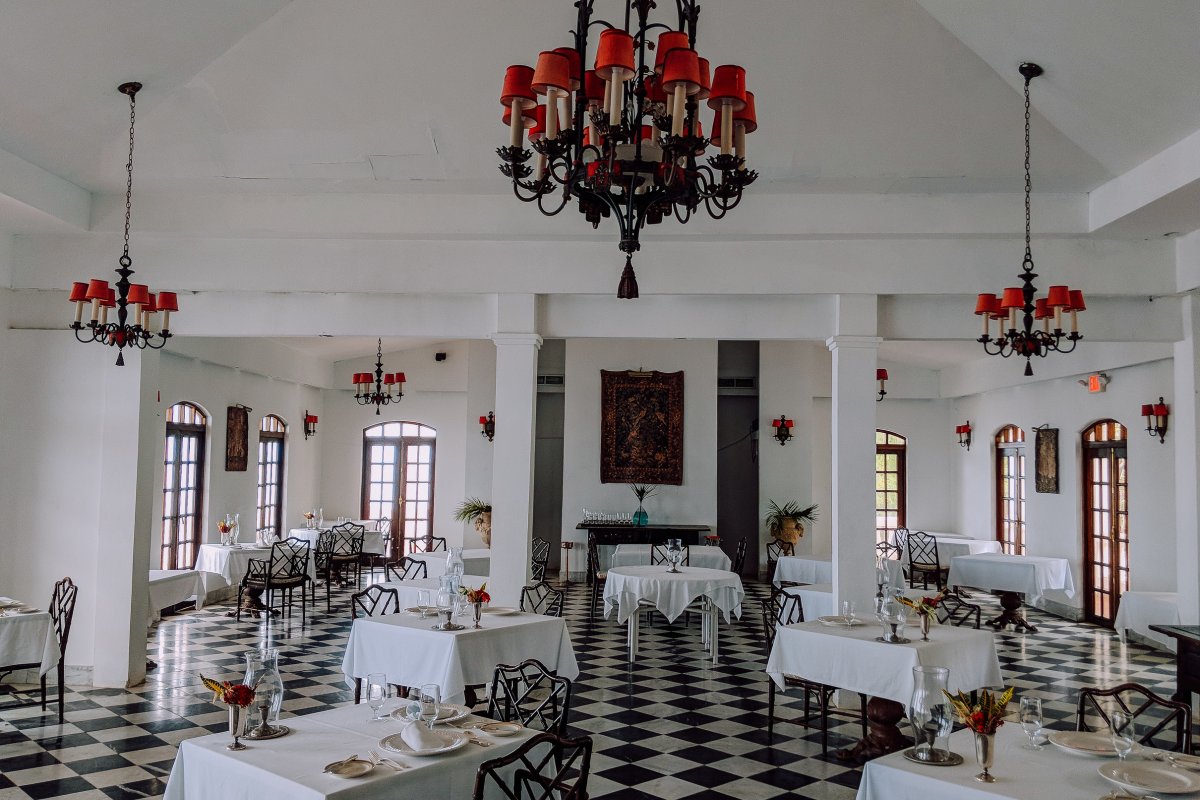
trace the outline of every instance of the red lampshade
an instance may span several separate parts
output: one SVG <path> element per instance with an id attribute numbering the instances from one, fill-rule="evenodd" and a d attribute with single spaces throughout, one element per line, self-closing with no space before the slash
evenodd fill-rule
<path id="1" fill-rule="evenodd" d="M 1154 415 L 1159 416 L 1168 416 L 1168 406 L 1165 404 L 1153 404 L 1153 411 Z"/>
<path id="2" fill-rule="evenodd" d="M 581 80 L 581 60 L 577 50 L 570 47 L 558 47 L 553 51 L 564 56 L 568 59 L 569 67 L 570 90 L 574 91 L 579 89 Z"/>
<path id="3" fill-rule="evenodd" d="M 397 384 L 402 384 L 406 381 L 405 374 L 406 373 L 400 372 L 395 374 L 395 379 Z"/>
<path id="4" fill-rule="evenodd" d="M 752 92 L 746 92 L 746 100 L 745 107 L 740 111 L 735 111 L 733 115 L 734 122 L 743 122 L 744 131 L 748 134 L 754 132 L 757 128 L 756 112 L 755 107 L 754 96 Z"/>
<path id="5" fill-rule="evenodd" d="M 523 127 L 530 129 L 534 127 L 536 123 L 536 118 L 534 114 L 530 113 L 533 109 L 523 109 L 522 112 Z M 510 126 L 511 122 L 511 106 L 505 109 L 502 119 L 503 124 L 506 128 Z"/>
<path id="6" fill-rule="evenodd" d="M 386 373 L 383 378 L 383 383 L 386 385 L 391 385 L 395 383 L 395 375 L 392 373 Z"/>
<path id="7" fill-rule="evenodd" d="M 687 95 L 695 94 L 702 88 L 698 57 L 695 51 L 689 49 L 677 48 L 668 52 L 664 58 L 661 82 L 664 92 L 673 93 L 677 86 L 683 86 Z"/>
<path id="8" fill-rule="evenodd" d="M 106 290 L 105 297 L 101 299 L 100 304 L 102 307 L 113 308 L 116 304 L 116 297 L 115 290 L 111 287 Z"/>
<path id="9" fill-rule="evenodd" d="M 311 424 L 316 424 L 318 421 L 318 417 L 315 415 L 307 415 L 305 418 L 305 422 Z"/>
<path id="10" fill-rule="evenodd" d="M 1000 300 L 996 295 L 987 293 L 978 294 L 975 310 L 975 315 L 994 314 L 998 312 L 1000 308 Z"/>
<path id="11" fill-rule="evenodd" d="M 353 383 L 357 385 L 366 383 L 370 382 L 370 377 L 368 373 L 354 373 Z"/>
<path id="12" fill-rule="evenodd" d="M 605 29 L 600 34 L 595 65 L 595 71 L 602 79 L 611 80 L 615 71 L 627 75 L 635 70 L 634 51 L 634 38 L 623 30 L 613 29 Z"/>
<path id="13" fill-rule="evenodd" d="M 157 304 L 158 310 L 176 312 L 179 310 L 177 296 L 175 292 L 167 292 L 163 291 L 158 293 L 157 298 Z"/>
<path id="14" fill-rule="evenodd" d="M 888 371 L 884 368 L 877 368 L 876 373 L 876 380 L 880 381 L 884 381 L 888 380 Z"/>
<path id="15" fill-rule="evenodd" d="M 962 426 L 962 432 L 965 433 L 969 433 L 973 430 L 969 423 L 967 423 Z"/>
<path id="16" fill-rule="evenodd" d="M 147 302 L 148 298 L 148 286 L 144 284 L 131 284 L 128 291 L 127 302 L 130 304 L 143 304 Z"/>
<path id="17" fill-rule="evenodd" d="M 722 138 L 721 114 L 720 110 L 715 111 L 710 138 L 713 143 L 720 143 Z"/>
<path id="18" fill-rule="evenodd" d="M 666 94 L 657 76 L 652 75 L 645 78 L 644 85 L 648 102 L 665 103 L 667 100 Z"/>
<path id="19" fill-rule="evenodd" d="M 651 125 L 643 125 L 641 128 L 641 140 L 653 142 L 655 138 L 655 128 Z"/>
<path id="20" fill-rule="evenodd" d="M 1067 286 L 1058 285 L 1049 287 L 1047 301 L 1047 305 L 1052 308 L 1057 307 L 1065 307 L 1069 311 L 1070 301 L 1069 290 Z"/>
<path id="21" fill-rule="evenodd" d="M 701 80 L 701 89 L 697 96 L 699 100 L 705 100 L 710 96 L 711 90 L 711 81 L 710 62 L 704 58 L 699 58 L 699 65 Z"/>
<path id="22" fill-rule="evenodd" d="M 99 300 L 103 301 L 107 296 L 109 289 L 108 282 L 103 280 L 90 279 L 85 296 L 85 300 Z"/>
<path id="23" fill-rule="evenodd" d="M 564 54 L 554 51 L 544 51 L 539 54 L 531 85 L 534 92 L 539 95 L 545 95 L 554 91 L 565 92 L 569 91 L 570 85 L 570 61 Z"/>
<path id="24" fill-rule="evenodd" d="M 1070 310 L 1077 311 L 1081 311 L 1086 310 L 1086 306 L 1083 294 L 1081 290 L 1069 290 Z"/>
<path id="25" fill-rule="evenodd" d="M 654 69 L 656 74 L 662 74 L 664 70 L 664 61 L 667 55 L 671 50 L 679 48 L 690 49 L 691 44 L 687 33 L 678 31 L 666 31 L 660 34 L 657 44 Z"/>
<path id="26" fill-rule="evenodd" d="M 539 105 L 534 109 L 532 109 L 534 121 L 534 125 L 530 128 L 529 137 L 532 142 L 545 136 L 546 125 L 546 105 Z"/>
<path id="27" fill-rule="evenodd" d="M 794 425 L 794 420 L 788 419 L 789 420 L 785 420 L 785 426 L 788 428 L 792 428 Z"/>
<path id="28" fill-rule="evenodd" d="M 955 433 L 958 434 L 962 434 L 963 432 L 963 426 L 961 425 L 956 425 L 955 429 Z"/>
<path id="29" fill-rule="evenodd" d="M 479 418 L 479 422 L 481 425 L 487 423 L 487 417 L 485 416 L 480 416 Z"/>
<path id="30" fill-rule="evenodd" d="M 1024 294 L 1022 289 L 1009 287 L 1004 289 L 1003 297 L 1001 301 L 1001 309 L 1003 310 L 1024 308 L 1025 303 Z"/>
<path id="31" fill-rule="evenodd" d="M 744 68 L 734 65 L 722 65 L 717 67 L 713 77 L 708 104 L 710 108 L 719 110 L 725 101 L 729 101 L 736 112 L 743 109 L 746 103 L 746 74 Z"/>
<path id="32" fill-rule="evenodd" d="M 1035 301 L 1035 311 L 1034 315 L 1035 319 L 1039 320 L 1051 317 L 1053 316 L 1053 311 L 1048 307 L 1046 298 L 1037 298 Z"/>
<path id="33" fill-rule="evenodd" d="M 1141 407 L 1141 416 L 1148 417 L 1152 415 L 1154 406 L 1151 404 L 1142 404 Z"/>
<path id="34" fill-rule="evenodd" d="M 512 65 L 507 68 L 505 75 L 500 101 L 502 105 L 511 107 L 513 99 L 521 98 L 523 108 L 529 108 L 536 105 L 536 96 L 531 85 L 534 73 L 533 68 L 523 65 Z"/>
<path id="35" fill-rule="evenodd" d="M 587 70 L 584 75 L 584 93 L 586 98 L 589 102 L 594 101 L 597 105 L 603 101 L 604 93 L 604 80 L 593 70 Z"/>
<path id="36" fill-rule="evenodd" d="M 87 299 L 88 284 L 84 282 L 73 282 L 69 298 L 69 302 L 81 302 Z"/>
<path id="37" fill-rule="evenodd" d="M 156 294 L 151 292 L 152 293 L 148 293 L 148 299 L 144 306 L 144 311 L 151 313 L 159 311 L 157 304 L 157 298 Z"/>

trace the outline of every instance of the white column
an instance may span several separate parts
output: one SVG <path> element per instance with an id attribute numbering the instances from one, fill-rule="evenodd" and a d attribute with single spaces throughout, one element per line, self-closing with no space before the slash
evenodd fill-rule
<path id="1" fill-rule="evenodd" d="M 855 601 L 858 612 L 865 614 L 870 607 L 876 590 L 874 566 L 875 526 L 874 512 L 876 388 L 875 375 L 877 351 L 880 339 L 875 337 L 840 335 L 828 339 L 826 343 L 832 354 L 831 436 L 832 440 L 832 514 L 833 595 L 836 610 L 844 599 Z"/>
<path id="2" fill-rule="evenodd" d="M 1200 620 L 1200 585 L 1195 578 L 1200 571 L 1200 494 L 1196 491 L 1200 477 L 1200 361 L 1200 304 L 1195 296 L 1185 296 L 1182 300 L 1183 339 L 1174 345 L 1174 399 L 1171 409 L 1169 436 L 1175 437 L 1176 550 L 1175 554 L 1176 584 L 1182 624 L 1197 624 Z"/>
<path id="3" fill-rule="evenodd" d="M 533 513 L 532 500 L 534 469 L 534 441 L 536 405 L 537 354 L 542 342 L 540 335 L 529 333 L 497 333 L 492 337 L 496 347 L 496 430 L 494 444 L 491 502 L 493 507 L 492 550 L 489 592 L 497 605 L 517 606 L 521 587 L 529 580 Z"/>

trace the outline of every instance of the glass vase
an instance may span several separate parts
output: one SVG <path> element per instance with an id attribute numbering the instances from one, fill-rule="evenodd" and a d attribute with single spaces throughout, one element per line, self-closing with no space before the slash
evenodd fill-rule
<path id="1" fill-rule="evenodd" d="M 465 570 L 465 563 L 463 559 L 463 547 L 450 547 L 447 557 L 445 574 L 452 577 L 461 578 Z"/>
<path id="2" fill-rule="evenodd" d="M 251 722 L 258 721 L 259 725 L 246 734 L 246 738 L 264 738 L 278 734 L 276 730 L 284 694 L 283 684 L 278 668 L 278 649 L 254 649 L 245 653 L 246 671 L 243 683 L 254 689 L 254 697 L 247 714 Z"/>
<path id="3" fill-rule="evenodd" d="M 482 601 L 477 601 L 473 603 L 473 608 L 474 628 L 478 629 L 481 628 Z"/>
<path id="4" fill-rule="evenodd" d="M 922 637 L 921 641 L 928 642 L 930 637 L 928 635 L 931 628 L 932 620 L 931 614 L 921 613 L 918 615 L 919 619 L 919 624 Z"/>
<path id="5" fill-rule="evenodd" d="M 243 732 L 243 724 L 244 720 L 243 713 L 244 709 L 234 704 L 227 705 L 228 719 L 228 730 L 234 741 L 226 745 L 227 749 L 237 751 L 246 749 L 246 746 L 242 744 L 239 740 Z"/>
<path id="6" fill-rule="evenodd" d="M 930 763 L 947 763 L 954 757 L 947 747 L 954 720 L 954 713 L 943 692 L 947 689 L 949 668 L 937 666 L 917 666 L 912 668 L 913 676 L 913 690 L 907 710 L 907 715 L 912 728 L 914 744 L 910 757 L 914 760 Z"/>
<path id="7" fill-rule="evenodd" d="M 637 527 L 644 527 L 648 525 L 648 514 L 640 502 L 639 505 L 632 518 L 633 525 Z"/>

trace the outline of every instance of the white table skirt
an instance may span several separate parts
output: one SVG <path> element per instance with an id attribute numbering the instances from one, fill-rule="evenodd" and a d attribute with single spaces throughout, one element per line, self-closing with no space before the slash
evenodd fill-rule
<path id="1" fill-rule="evenodd" d="M 348 705 L 283 721 L 293 732 L 280 739 L 248 743 L 247 750 L 234 753 L 225 749 L 231 738 L 226 732 L 181 741 L 164 794 L 165 800 L 265 800 L 269 798 L 358 800 L 378 798 L 392 800 L 434 800 L 470 797 L 480 763 L 509 754 L 537 732 L 527 729 L 512 737 L 491 739 L 493 746 L 485 748 L 469 744 L 452 753 L 430 758 L 410 757 L 380 750 L 379 739 L 401 731 L 402 723 L 390 720 L 370 722 L 371 711 L 364 705 Z M 409 768 L 399 772 L 382 765 L 362 778 L 348 779 L 322 773 L 324 765 L 357 752 L 362 758 L 372 748 Z"/>
<path id="2" fill-rule="evenodd" d="M 0 667 L 24 664 L 38 664 L 39 675 L 44 675 L 57 665 L 61 656 L 49 613 L 42 611 L 28 614 L 18 614 L 10 612 L 0 616 Z"/>
<path id="3" fill-rule="evenodd" d="M 997 778 L 996 783 L 986 784 L 973 780 L 981 770 L 975 758 L 973 734 L 963 728 L 950 736 L 949 749 L 964 757 L 964 764 L 953 767 L 928 767 L 905 760 L 902 751 L 867 762 L 864 768 L 856 800 L 1096 800 L 1117 788 L 1099 776 L 1097 769 L 1102 759 L 1073 756 L 1047 744 L 1041 751 L 1028 751 L 1021 748 L 1027 739 L 1018 724 L 1010 722 L 998 728 L 995 741 L 996 753 L 991 773 Z"/>
<path id="4" fill-rule="evenodd" d="M 362 553 L 367 554 L 384 554 L 386 544 L 385 533 L 374 531 L 369 528 L 364 532 L 363 547 Z M 289 529 L 289 537 L 296 538 L 309 542 L 314 551 L 317 546 L 321 529 L 302 529 Z"/>
<path id="5" fill-rule="evenodd" d="M 1003 683 L 993 633 L 952 626 L 937 626 L 931 634 L 931 642 L 921 642 L 919 630 L 912 626 L 906 629 L 906 637 L 914 640 L 907 644 L 891 644 L 875 641 L 882 631 L 879 625 L 870 623 L 851 628 L 825 626 L 815 620 L 778 628 L 766 670 L 769 676 L 782 688 L 784 675 L 791 675 L 871 696 L 882 697 L 907 704 L 913 689 L 912 666 L 942 666 L 950 668 L 948 683 L 950 691 L 997 687 Z"/>
<path id="6" fill-rule="evenodd" d="M 158 620 L 162 609 L 179 604 L 194 598 L 197 610 L 203 607 L 205 596 L 201 571 L 193 570 L 150 570 L 148 587 L 149 599 L 149 614 L 151 623 Z"/>
<path id="7" fill-rule="evenodd" d="M 195 570 L 219 577 L 216 582 L 206 582 L 206 590 L 222 585 L 233 586 L 238 585 L 246 573 L 250 559 L 266 560 L 270 558 L 271 548 L 245 547 L 230 547 L 214 544 L 202 544 L 199 548 Z M 308 572 L 310 579 L 315 580 L 315 564 L 311 549 L 309 553 Z"/>
<path id="8" fill-rule="evenodd" d="M 840 608 L 834 608 L 831 583 L 825 583 L 786 587 L 785 593 L 800 596 L 805 620 L 812 621 L 821 616 L 841 615 Z M 934 594 L 934 590 L 926 590 L 899 585 L 895 586 L 907 597 L 914 599 Z M 854 611 L 856 618 L 870 624 L 875 624 L 874 608 L 861 608 L 856 606 Z M 910 625 L 917 625 L 909 613 Z"/>
<path id="9" fill-rule="evenodd" d="M 574 680 L 579 672 L 569 632 L 562 618 L 522 613 L 509 616 L 484 614 L 481 630 L 468 627 L 463 631 L 447 632 L 431 630 L 436 620 L 403 613 L 354 621 L 343 661 L 343 671 L 348 684 L 373 672 L 387 673 L 389 683 L 408 686 L 435 683 L 442 687 L 443 699 L 449 702 L 462 702 L 466 685 L 490 685 L 496 664 L 517 664 L 534 657 L 559 675 Z"/>
<path id="10" fill-rule="evenodd" d="M 1013 555 L 995 553 L 969 556 L 958 556 L 951 560 L 948 580 L 949 586 L 967 586 L 983 589 L 1018 592 L 1024 594 L 1028 603 L 1036 604 L 1048 590 L 1063 591 L 1067 597 L 1074 597 L 1075 589 L 1069 563 L 1066 558 L 1055 558 Z"/>
<path id="11" fill-rule="evenodd" d="M 490 574 L 490 559 L 491 551 L 487 548 L 464 549 L 462 556 L 464 563 L 464 574 L 485 576 Z M 438 551 L 430 553 L 408 553 L 409 557 L 427 563 L 428 578 L 435 578 L 445 574 L 448 551 Z"/>
<path id="12" fill-rule="evenodd" d="M 832 555 L 805 555 L 803 556 L 783 556 L 778 559 L 773 579 L 773 584 L 778 587 L 781 581 L 788 581 L 807 584 L 832 582 Z"/>
<path id="13" fill-rule="evenodd" d="M 729 571 L 733 565 L 729 557 L 720 547 L 712 546 L 698 545 L 689 547 L 689 566 Z M 647 544 L 621 544 L 616 546 L 611 563 L 612 567 L 651 565 L 651 545 Z"/>
<path id="14" fill-rule="evenodd" d="M 1163 634 L 1149 630 L 1149 625 L 1178 625 L 1182 624 L 1178 601 L 1178 594 L 1173 592 L 1126 592 L 1121 596 L 1114 626 L 1122 641 L 1125 641 L 1127 629 L 1155 642 L 1165 649 L 1176 652 L 1176 640 Z"/>
<path id="15" fill-rule="evenodd" d="M 670 622 L 679 617 L 691 603 L 702 597 L 707 597 L 713 605 L 722 612 L 727 623 L 731 614 L 740 618 L 744 591 L 740 577 L 729 571 L 692 567 L 681 567 L 679 574 L 668 573 L 666 565 L 618 567 L 608 571 L 604 592 L 604 607 L 606 619 L 616 608 L 619 622 L 626 623 L 643 602 L 656 607 Z"/>
<path id="16" fill-rule="evenodd" d="M 380 587 L 396 589 L 401 609 L 417 607 L 419 589 L 426 589 L 430 591 L 430 604 L 436 603 L 436 596 L 440 586 L 439 578 L 417 578 L 403 581 L 387 581 L 379 583 Z M 462 578 L 462 585 L 466 587 L 477 588 L 488 580 L 487 576 L 468 575 L 464 574 Z"/>
<path id="17" fill-rule="evenodd" d="M 937 543 L 939 565 L 944 566 L 949 566 L 953 557 L 1001 552 L 1001 543 L 996 540 L 973 539 L 956 535 L 930 533 Z M 909 562 L 907 552 L 905 558 L 905 563 Z"/>

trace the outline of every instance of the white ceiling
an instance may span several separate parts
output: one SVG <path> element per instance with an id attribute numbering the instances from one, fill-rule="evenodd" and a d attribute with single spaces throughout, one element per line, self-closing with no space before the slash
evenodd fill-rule
<path id="1" fill-rule="evenodd" d="M 334 362 L 376 354 L 378 337 L 344 336 L 321 336 L 317 337 L 274 337 L 266 340 L 319 359 Z M 436 340 L 425 339 L 413 337 L 382 337 L 382 350 L 384 354 L 417 348 L 435 344 Z"/>

